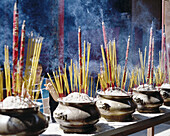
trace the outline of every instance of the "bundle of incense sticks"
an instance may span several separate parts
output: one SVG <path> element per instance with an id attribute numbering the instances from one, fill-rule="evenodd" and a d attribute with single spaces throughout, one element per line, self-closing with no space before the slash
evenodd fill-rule
<path id="1" fill-rule="evenodd" d="M 143 55 L 141 51 L 140 50 L 139 48 L 139 56 L 141 67 L 141 68 L 136 67 L 135 70 L 136 74 L 137 75 L 133 76 L 133 70 L 132 72 L 129 87 L 130 88 L 136 87 L 142 83 L 144 86 L 145 77 L 146 79 L 146 83 L 152 85 L 153 85 L 153 74 L 155 74 L 155 78 L 156 82 L 158 79 L 158 75 L 156 75 L 156 71 L 154 69 L 154 38 L 150 39 L 152 40 L 149 49 L 148 65 L 148 71 L 146 76 L 145 73 L 145 69 L 146 53 L 146 46 L 145 48 L 144 61 L 143 59 Z M 132 80 L 135 83 L 131 83 Z M 150 64 L 151 62 L 151 66 Z"/>
<path id="2" fill-rule="evenodd" d="M 28 78 L 29 79 L 25 78 L 25 79 L 27 91 L 29 91 L 29 95 L 30 94 L 33 100 L 34 96 L 33 98 L 34 94 L 32 91 L 33 90 L 35 90 L 36 74 L 38 64 L 41 50 L 43 39 L 43 37 L 38 37 L 34 39 L 35 41 L 34 46 L 33 44 L 34 48 L 33 47 L 34 51 L 33 49 L 33 56 L 31 57 L 30 54 L 32 54 L 32 51 L 29 55 L 32 59 L 31 62 L 31 69 L 30 74 Z"/>
<path id="3" fill-rule="evenodd" d="M 85 93 L 87 94 L 89 90 L 89 86 L 91 82 L 90 94 L 92 97 L 92 92 L 94 87 L 93 83 L 94 85 L 93 77 L 90 77 L 89 74 L 89 66 L 90 52 L 91 44 L 89 43 L 87 43 L 87 67 L 86 64 L 86 48 L 85 44 L 86 42 L 84 40 L 84 55 L 82 61 L 83 59 L 82 66 L 82 80 L 80 80 L 80 70 L 78 70 L 77 64 L 78 63 L 74 64 L 71 59 L 70 66 L 68 66 L 69 74 L 70 75 L 68 75 L 66 71 L 67 66 L 65 63 L 65 67 L 63 72 L 62 73 L 59 66 L 58 73 L 57 71 L 53 72 L 54 80 L 56 82 L 53 82 L 51 77 L 48 72 L 48 74 L 49 78 L 53 86 L 57 92 L 60 98 L 61 97 L 66 96 L 66 94 L 70 94 L 72 92 L 76 92 Z M 65 93 L 64 86 L 66 89 L 67 93 Z M 70 81 L 67 80 L 70 79 Z M 90 83 L 88 82 L 91 81 Z M 70 82 L 70 87 L 69 85 Z M 67 77 L 69 76 L 69 78 Z"/>
<path id="4" fill-rule="evenodd" d="M 162 44 L 163 46 L 161 50 L 161 54 L 159 51 L 159 68 L 158 66 L 157 70 L 154 71 L 156 83 L 157 86 L 160 86 L 164 83 L 170 83 L 170 73 L 168 73 L 169 66 L 168 62 L 169 62 L 167 58 L 168 58 L 167 55 L 168 55 L 166 47 L 166 37 L 165 32 L 163 33 Z M 162 53 L 163 51 L 163 55 Z"/>
<path id="5" fill-rule="evenodd" d="M 101 87 L 101 88 L 104 92 L 108 87 L 114 87 L 116 82 L 116 86 L 119 87 L 120 87 L 120 81 L 121 67 L 119 64 L 117 67 L 117 62 L 116 49 L 115 38 L 113 42 L 111 42 L 110 40 L 109 45 L 107 48 L 107 52 L 105 57 L 105 55 L 103 47 L 103 45 L 101 45 L 101 49 L 103 61 L 104 69 L 103 71 L 102 66 L 100 66 L 100 71 L 101 71 L 99 75 L 99 80 Z M 128 73 L 127 71 L 127 67 L 128 53 L 129 49 L 130 37 L 128 38 L 126 54 L 125 65 L 122 81 L 122 86 L 124 89 L 124 85 L 125 86 Z M 106 59 L 107 57 L 107 61 L 106 63 Z"/>
<path id="6" fill-rule="evenodd" d="M 5 45 L 5 49 L 4 47 L 5 51 L 5 60 L 4 64 L 5 74 L 5 80 L 6 82 L 5 81 L 6 84 L 7 96 L 11 96 L 11 86 L 10 75 L 10 71 L 9 58 L 9 50 L 8 46 Z"/>
<path id="7" fill-rule="evenodd" d="M 0 101 L 4 100 L 3 99 L 3 70 L 2 72 L 0 67 Z"/>
<path id="8" fill-rule="evenodd" d="M 128 76 L 130 77 L 130 79 L 129 83 L 128 92 L 129 92 L 133 91 L 130 89 L 132 89 L 134 85 L 134 81 L 135 73 L 134 75 L 135 70 L 132 70 L 132 74 Z"/>
<path id="9" fill-rule="evenodd" d="M 110 82 L 114 88 L 114 83 L 111 83 L 112 80 L 112 72 L 111 63 L 113 62 L 110 61 L 112 57 L 111 56 L 111 49 L 109 52 L 107 44 L 107 39 L 105 27 L 104 22 L 102 22 L 102 26 L 103 34 L 104 41 L 106 56 L 108 68 L 109 76 L 108 82 L 109 82 L 108 84 L 107 82 L 107 87 L 108 85 L 109 87 Z M 110 44 L 109 48 L 111 48 L 111 41 L 110 43 L 109 46 Z"/>
<path id="10" fill-rule="evenodd" d="M 35 102 L 38 98 L 41 90 L 41 88 L 43 81 L 44 77 L 42 77 L 39 85 L 38 85 L 36 94 L 34 98 Z"/>
<path id="11" fill-rule="evenodd" d="M 36 41 L 34 37 L 33 36 L 33 32 L 31 32 L 31 33 L 28 40 L 27 51 L 26 61 L 25 72 L 24 79 L 27 80 L 28 80 L 30 73 L 29 72 L 32 65 L 32 58 L 35 46 L 35 41 Z"/>
<path id="12" fill-rule="evenodd" d="M 143 59 L 143 55 L 141 51 L 140 50 L 139 48 L 139 55 L 141 67 L 141 73 L 140 71 L 141 77 L 141 79 L 139 79 L 143 81 L 142 82 L 143 85 L 145 81 L 144 78 L 145 80 L 145 72 L 146 58 L 146 53 L 147 47 L 145 47 L 144 57 Z M 140 83 L 141 83 L 141 82 L 140 82 Z"/>

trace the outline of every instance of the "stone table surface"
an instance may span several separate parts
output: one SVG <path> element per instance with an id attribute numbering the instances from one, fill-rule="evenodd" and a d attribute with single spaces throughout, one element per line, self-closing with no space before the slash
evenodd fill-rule
<path id="1" fill-rule="evenodd" d="M 60 128 L 58 123 L 49 123 L 49 126 L 45 132 L 41 134 L 41 136 L 50 135 L 61 136 L 59 135 L 66 136 L 79 136 L 77 135 L 84 136 L 89 136 L 96 135 L 100 132 L 104 132 L 108 130 L 111 130 L 119 128 L 132 124 L 141 120 L 146 120 L 150 118 L 162 115 L 165 113 L 170 113 L 170 107 L 166 106 L 161 106 L 160 109 L 160 113 L 141 113 L 137 112 L 137 111 L 133 113 L 133 120 L 130 122 L 107 122 L 104 118 L 100 118 L 99 122 L 97 122 L 95 126 L 97 128 L 95 132 L 91 134 L 73 134 L 75 133 L 69 134 L 64 133 L 62 129 Z M 168 121 L 166 122 L 155 126 L 155 136 L 170 136 L 170 121 Z M 146 135 L 148 131 L 144 130 L 130 135 L 131 136 L 139 136 Z"/>

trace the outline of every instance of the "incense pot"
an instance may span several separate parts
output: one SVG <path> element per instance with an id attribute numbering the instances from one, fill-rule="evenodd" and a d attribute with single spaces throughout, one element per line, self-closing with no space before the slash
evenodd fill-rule
<path id="1" fill-rule="evenodd" d="M 66 101 L 62 98 L 59 98 L 58 101 L 59 101 L 59 105 L 58 106 L 54 112 L 54 117 L 56 121 L 60 124 L 60 128 L 66 133 L 90 133 L 96 130 L 95 125 L 99 120 L 100 116 L 100 113 L 97 107 L 96 106 L 95 101 L 74 101 Z M 77 93 L 80 94 L 82 93 Z M 75 97 L 74 99 L 76 99 Z"/>
<path id="2" fill-rule="evenodd" d="M 105 92 L 100 90 L 96 93 L 98 93 L 98 96 L 96 104 L 100 111 L 102 117 L 103 117 L 108 121 L 116 121 L 121 122 L 126 121 L 130 121 L 134 118 L 132 118 L 132 113 L 135 112 L 136 105 L 134 101 L 133 100 L 130 95 L 128 95 L 125 91 L 121 89 L 116 87 L 114 88 L 110 87 L 112 88 L 108 88 Z"/>
<path id="3" fill-rule="evenodd" d="M 34 108 L 14 109 L 15 110 L 9 109 L 1 109 L 0 107 L 0 124 L 1 128 L 0 131 L 0 135 L 34 135 L 38 135 L 42 133 L 47 129 L 48 125 L 49 118 L 48 118 L 39 111 L 38 112 L 38 107 L 34 107 Z"/>
<path id="4" fill-rule="evenodd" d="M 163 101 L 162 96 L 161 98 L 160 91 L 157 89 L 153 88 L 153 86 L 145 84 L 146 85 L 141 85 L 138 87 L 133 89 L 133 98 L 136 103 L 137 103 L 137 108 L 138 112 L 145 113 L 158 113 L 160 112 L 159 107 L 162 105 Z"/>
<path id="5" fill-rule="evenodd" d="M 163 99 L 165 107 L 166 106 L 170 106 L 170 84 L 161 84 L 163 85 L 159 88 L 161 89 L 160 92 L 161 95 Z"/>

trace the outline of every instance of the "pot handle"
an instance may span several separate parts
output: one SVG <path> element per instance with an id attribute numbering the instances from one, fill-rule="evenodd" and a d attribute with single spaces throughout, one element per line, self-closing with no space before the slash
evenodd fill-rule
<path id="1" fill-rule="evenodd" d="M 165 99 L 169 97 L 169 94 L 165 91 L 162 92 L 162 97 Z"/>
<path id="2" fill-rule="evenodd" d="M 135 102 L 140 104 L 144 104 L 144 101 L 140 98 L 134 98 Z"/>
<path id="3" fill-rule="evenodd" d="M 103 109 L 109 111 L 111 106 L 109 104 L 105 103 L 102 104 L 98 107 L 101 109 Z"/>
<path id="4" fill-rule="evenodd" d="M 61 119 L 66 121 L 67 119 L 67 114 L 65 114 L 62 112 L 58 113 L 55 113 L 55 117 L 58 119 Z"/>

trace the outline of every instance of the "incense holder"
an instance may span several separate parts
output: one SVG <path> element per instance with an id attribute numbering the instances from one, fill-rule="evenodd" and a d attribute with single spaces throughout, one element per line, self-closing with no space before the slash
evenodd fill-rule
<path id="1" fill-rule="evenodd" d="M 111 88 L 113 87 L 109 88 L 105 91 L 98 90 L 100 91 L 96 92 L 98 93 L 98 96 L 96 104 L 100 111 L 102 117 L 103 117 L 108 121 L 116 121 L 121 122 L 126 121 L 130 121 L 134 118 L 132 118 L 132 113 L 135 112 L 136 105 L 131 96 L 129 95 L 123 90 L 119 88 Z"/>
<path id="2" fill-rule="evenodd" d="M 160 88 L 160 93 L 163 99 L 165 107 L 166 106 L 170 106 L 170 84 L 162 84 L 162 86 Z"/>
<path id="3" fill-rule="evenodd" d="M 56 122 L 60 124 L 60 128 L 66 133 L 90 133 L 96 130 L 95 124 L 99 121 L 100 115 L 100 113 L 97 107 L 96 106 L 95 101 L 90 99 L 89 97 L 85 96 L 86 94 L 83 94 L 84 96 L 82 97 L 84 100 L 78 98 L 81 98 L 76 96 L 81 95 L 83 95 L 80 93 L 73 93 L 66 97 L 70 99 L 60 98 L 58 99 L 59 103 L 59 104 L 55 111 L 54 112 L 54 117 L 56 121 Z"/>
<path id="4" fill-rule="evenodd" d="M 47 117 L 39 111 L 39 109 L 38 105 L 35 105 L 31 107 L 27 107 L 27 106 L 21 108 L 16 106 L 16 108 L 12 107 L 14 106 L 9 107 L 11 106 L 5 107 L 6 103 L 3 103 L 6 101 L 4 101 L 0 103 L 0 125 L 2 129 L 0 129 L 0 135 L 38 135 L 40 134 L 46 130 L 48 126 L 49 118 Z M 18 102 L 18 104 L 15 100 L 15 104 L 16 102 L 18 106 L 21 100 L 19 102 L 18 100 L 18 98 L 16 98 L 12 96 L 10 99 L 8 102 L 12 102 L 11 99 L 11 98 L 17 100 Z M 24 104 L 21 106 L 24 106 L 25 102 Z"/>
<path id="5" fill-rule="evenodd" d="M 138 112 L 145 113 L 158 113 L 160 112 L 159 107 L 162 105 L 163 101 L 162 96 L 161 98 L 160 91 L 157 89 L 153 88 L 153 86 L 147 85 L 141 85 L 137 88 L 134 88 L 133 91 L 133 98 L 134 100 L 137 104 L 137 108 Z"/>

